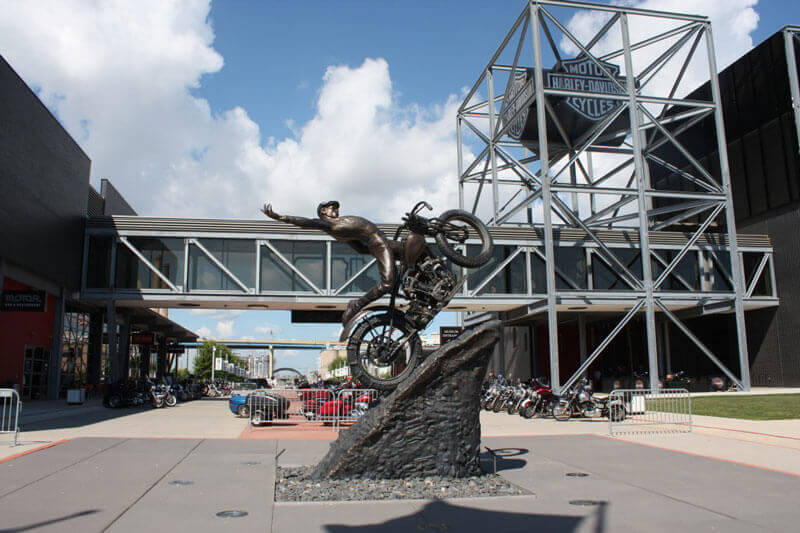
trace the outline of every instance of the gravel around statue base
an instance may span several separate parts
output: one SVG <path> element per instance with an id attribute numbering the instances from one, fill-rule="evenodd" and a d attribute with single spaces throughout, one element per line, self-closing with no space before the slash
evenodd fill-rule
<path id="1" fill-rule="evenodd" d="M 401 479 L 440 476 L 456 479 L 482 475 L 479 458 L 480 442 L 480 390 L 493 349 L 500 337 L 501 325 L 500 321 L 491 321 L 465 332 L 428 356 L 405 381 L 377 406 L 371 409 L 348 430 L 343 431 L 311 475 L 311 479 Z"/>

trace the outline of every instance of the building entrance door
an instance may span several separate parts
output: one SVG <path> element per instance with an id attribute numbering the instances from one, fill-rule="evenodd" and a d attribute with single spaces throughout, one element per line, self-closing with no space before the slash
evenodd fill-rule
<path id="1" fill-rule="evenodd" d="M 50 348 L 39 346 L 26 346 L 25 351 L 23 374 L 23 380 L 22 399 L 37 399 L 47 397 L 47 392 L 50 358 Z"/>

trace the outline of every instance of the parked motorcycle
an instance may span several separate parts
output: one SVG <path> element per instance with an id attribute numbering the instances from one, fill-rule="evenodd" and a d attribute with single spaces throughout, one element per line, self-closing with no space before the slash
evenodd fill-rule
<path id="1" fill-rule="evenodd" d="M 520 415 L 527 419 L 543 416 L 547 416 L 552 414 L 553 405 L 557 403 L 557 398 L 553 393 L 551 388 L 538 380 L 532 378 L 531 383 L 532 391 L 529 396 L 522 404 L 520 410 Z"/>
<path id="2" fill-rule="evenodd" d="M 590 418 L 608 417 L 615 422 L 621 422 L 626 418 L 627 412 L 624 404 L 621 399 L 616 398 L 611 401 L 607 398 L 597 398 L 592 391 L 592 386 L 588 379 L 583 378 L 570 388 L 553 407 L 552 414 L 555 419 L 561 421 L 569 420 L 574 415 Z"/>
<path id="3" fill-rule="evenodd" d="M 491 236 L 483 222 L 469 212 L 458 210 L 445 211 L 439 218 L 425 218 L 418 213 L 424 208 L 433 209 L 427 202 L 421 201 L 403 219 L 393 239 L 405 242 L 406 256 L 400 264 L 388 306 L 376 306 L 365 309 L 352 318 L 342 332 L 341 340 L 347 340 L 347 355 L 352 375 L 367 387 L 383 390 L 392 390 L 411 373 L 421 359 L 422 347 L 419 334 L 460 289 L 461 283 L 445 263 L 425 242 L 425 236 L 434 237 L 439 253 L 457 265 L 468 268 L 476 268 L 485 264 L 492 258 L 493 244 Z M 397 308 L 396 301 L 401 292 L 409 302 L 403 311 Z M 477 240 L 477 245 L 467 244 L 467 240 Z M 412 242 L 417 249 L 409 252 Z M 406 264 L 405 260 L 412 260 L 413 264 Z"/>

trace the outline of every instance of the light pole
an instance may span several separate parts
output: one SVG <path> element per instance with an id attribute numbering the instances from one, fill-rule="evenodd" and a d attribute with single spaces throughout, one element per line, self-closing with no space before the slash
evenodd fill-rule
<path id="1" fill-rule="evenodd" d="M 215 366 L 216 362 L 215 351 L 215 346 L 212 346 L 212 353 L 211 374 L 211 380 L 213 384 L 215 381 Z"/>

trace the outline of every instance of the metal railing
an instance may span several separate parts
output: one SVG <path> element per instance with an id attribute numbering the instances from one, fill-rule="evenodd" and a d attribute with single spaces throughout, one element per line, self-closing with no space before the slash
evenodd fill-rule
<path id="1" fill-rule="evenodd" d="M 683 433 L 692 431 L 691 398 L 687 389 L 619 389 L 611 392 L 608 399 L 609 406 L 616 402 L 621 402 L 625 408 L 625 418 L 609 417 L 609 432 L 611 436 L 622 433 Z"/>
<path id="2" fill-rule="evenodd" d="M 9 389 L 5 388 L 0 390 L 0 434 L 13 434 L 14 447 L 18 444 L 19 427 L 19 418 L 21 407 L 21 402 L 18 392 L 14 389 Z"/>
<path id="3" fill-rule="evenodd" d="M 379 397 L 379 392 L 375 389 L 344 389 L 338 392 L 336 399 L 338 403 L 337 407 L 339 412 L 335 421 L 335 427 L 337 431 L 341 430 L 342 423 L 349 424 L 353 423 L 366 413 L 369 408 L 376 403 Z"/>
<path id="4" fill-rule="evenodd" d="M 341 429 L 343 423 L 351 423 L 358 419 L 378 398 L 378 391 L 371 389 L 345 389 L 338 392 L 326 389 L 312 389 L 261 389 L 248 393 L 247 410 L 249 422 L 249 429 L 273 422 L 304 423 L 314 422 L 333 427 L 337 431 Z"/>

